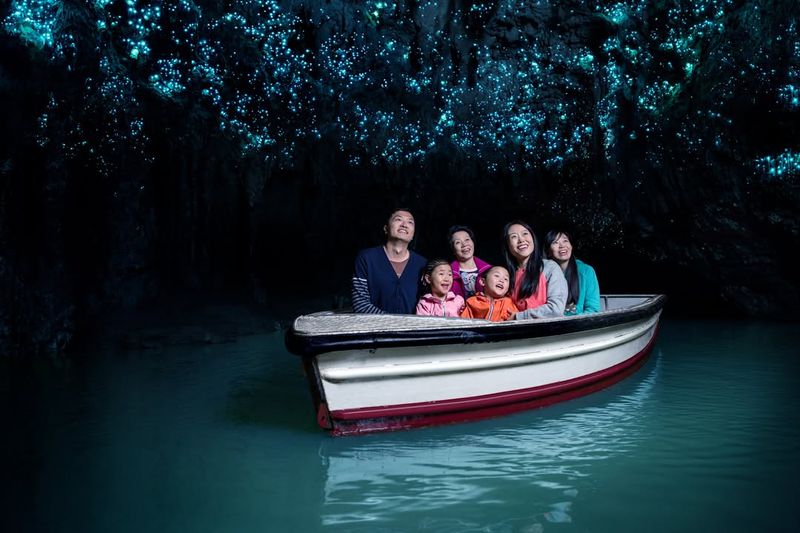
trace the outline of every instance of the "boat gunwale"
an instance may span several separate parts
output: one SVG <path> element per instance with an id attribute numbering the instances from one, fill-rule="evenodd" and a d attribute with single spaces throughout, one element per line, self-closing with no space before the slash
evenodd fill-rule
<path id="1" fill-rule="evenodd" d="M 614 326 L 650 317 L 662 309 L 667 297 L 662 294 L 640 294 L 630 295 L 608 294 L 603 298 L 645 298 L 642 302 L 632 306 L 612 309 L 596 313 L 504 323 L 483 322 L 472 325 L 461 322 L 458 327 L 444 328 L 391 330 L 314 334 L 296 332 L 294 325 L 286 332 L 286 345 L 290 352 L 303 357 L 307 357 L 335 351 L 425 345 L 469 344 L 475 343 L 498 342 L 530 338 L 538 338 Z"/>

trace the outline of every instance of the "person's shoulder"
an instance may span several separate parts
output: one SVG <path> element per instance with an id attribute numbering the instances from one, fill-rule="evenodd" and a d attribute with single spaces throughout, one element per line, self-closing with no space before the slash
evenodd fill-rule
<path id="1" fill-rule="evenodd" d="M 478 268 L 479 273 L 481 273 L 488 269 L 492 267 L 493 266 L 489 263 L 476 256 L 474 258 L 476 265 Z"/>
<path id="2" fill-rule="evenodd" d="M 582 270 L 588 273 L 593 273 L 595 272 L 594 268 L 590 265 L 581 260 L 576 258 L 576 263 L 578 270 Z"/>
<path id="3" fill-rule="evenodd" d="M 542 271 L 543 275 L 547 281 L 549 288 L 551 283 L 557 284 L 566 288 L 566 279 L 560 266 L 554 260 L 544 259 L 544 265 Z"/>
<path id="4" fill-rule="evenodd" d="M 376 256 L 381 250 L 383 246 L 372 246 L 374 247 L 369 247 L 359 250 L 356 256 L 358 258 L 370 258 Z"/>
<path id="5" fill-rule="evenodd" d="M 550 259 L 544 258 L 543 259 L 543 270 L 546 271 L 552 271 L 556 269 L 560 270 L 560 266 L 554 261 Z"/>
<path id="6" fill-rule="evenodd" d="M 427 262 L 427 260 L 425 257 L 414 251 L 410 251 L 410 261 L 412 261 L 416 263 L 421 263 L 423 267 Z"/>
<path id="7" fill-rule="evenodd" d="M 452 291 L 448 291 L 446 298 L 447 301 L 458 302 L 464 303 L 465 300 L 464 300 L 463 296 L 456 294 Z"/>

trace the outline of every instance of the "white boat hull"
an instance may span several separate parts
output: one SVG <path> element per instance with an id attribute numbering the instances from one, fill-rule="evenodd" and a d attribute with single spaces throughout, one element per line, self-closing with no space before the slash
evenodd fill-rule
<path id="1" fill-rule="evenodd" d="M 494 324 L 485 336 L 473 339 L 475 320 L 439 319 L 426 328 L 418 327 L 419 317 L 403 332 L 412 339 L 374 339 L 367 331 L 358 333 L 367 340 L 351 348 L 338 346 L 305 359 L 318 409 L 318 422 L 338 434 L 403 428 L 492 416 L 551 403 L 590 392 L 619 379 L 646 356 L 654 341 L 663 302 L 656 309 L 623 319 L 624 307 L 592 316 L 592 327 L 580 324 L 580 316 L 536 321 L 535 329 L 520 331 L 524 324 Z M 452 340 L 434 334 L 432 343 L 414 342 L 413 337 L 423 331 L 428 333 L 444 327 Z M 328 332 L 328 339 L 337 337 Z M 614 318 L 603 319 L 604 314 Z"/>

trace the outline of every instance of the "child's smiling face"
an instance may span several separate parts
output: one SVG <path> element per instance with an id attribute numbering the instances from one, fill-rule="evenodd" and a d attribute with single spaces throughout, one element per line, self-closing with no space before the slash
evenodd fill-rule
<path id="1" fill-rule="evenodd" d="M 484 291 L 485 295 L 494 298 L 501 298 L 506 295 L 510 284 L 509 273 L 504 267 L 496 266 L 486 272 Z"/>
<path id="2" fill-rule="evenodd" d="M 445 297 L 452 286 L 453 280 L 453 275 L 451 267 L 447 264 L 436 266 L 434 269 L 429 275 L 426 275 L 426 280 L 431 288 L 431 293 L 435 296 L 441 298 Z"/>

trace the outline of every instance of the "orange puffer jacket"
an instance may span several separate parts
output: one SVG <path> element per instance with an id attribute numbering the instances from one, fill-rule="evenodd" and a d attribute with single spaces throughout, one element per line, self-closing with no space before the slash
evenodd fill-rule
<path id="1" fill-rule="evenodd" d="M 480 294 L 476 294 L 466 300 L 466 306 L 460 316 L 463 318 L 474 318 L 487 319 L 493 321 L 504 321 L 516 314 L 518 310 L 510 297 L 505 297 L 496 299 Z"/>

